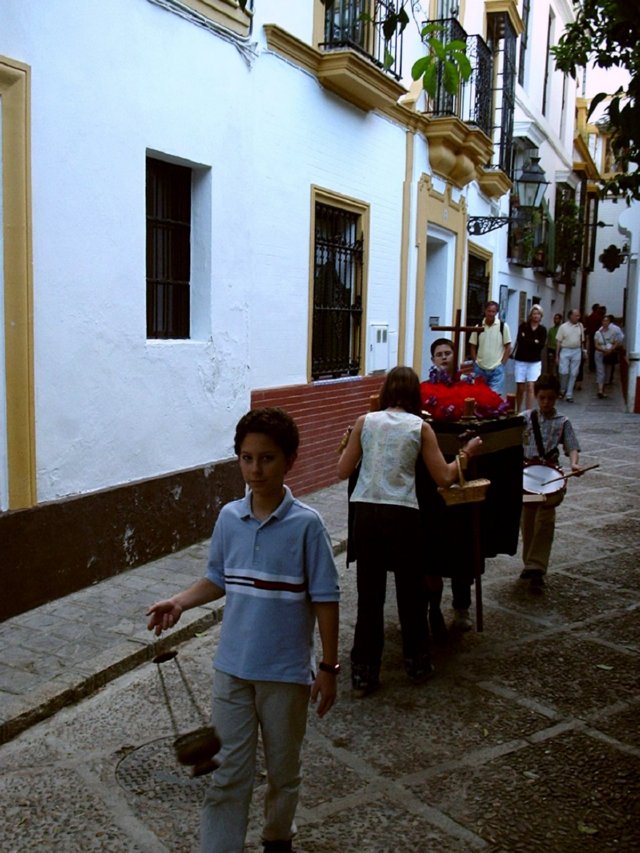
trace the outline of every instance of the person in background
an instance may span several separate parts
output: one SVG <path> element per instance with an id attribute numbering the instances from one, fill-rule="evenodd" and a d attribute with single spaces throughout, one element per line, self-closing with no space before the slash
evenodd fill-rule
<path id="1" fill-rule="evenodd" d="M 244 498 L 224 505 L 213 530 L 206 576 L 187 589 L 149 607 L 147 628 L 158 634 L 176 624 L 185 610 L 227 596 L 220 640 L 215 654 L 212 716 L 222 744 L 218 757 L 220 763 L 203 798 L 200 848 L 207 853 L 227 853 L 244 850 L 250 803 L 256 775 L 256 751 L 261 731 L 267 774 L 264 814 L 263 848 L 274 853 L 291 852 L 301 775 L 300 753 L 305 733 L 309 701 L 318 702 L 317 713 L 323 717 L 335 703 L 338 666 L 339 585 L 330 539 L 318 512 L 295 499 L 283 480 L 297 457 L 299 430 L 290 415 L 281 409 L 266 408 L 249 411 L 236 425 L 234 447 L 248 491 Z M 314 651 L 314 629 L 317 621 L 322 647 L 322 661 L 316 666 Z"/>
<path id="2" fill-rule="evenodd" d="M 457 461 L 445 462 L 433 430 L 421 417 L 420 379 L 410 366 L 397 366 L 387 374 L 380 395 L 380 410 L 359 417 L 339 458 L 337 472 L 340 479 L 347 479 L 360 464 L 357 482 L 349 500 L 355 505 L 354 539 L 357 568 L 357 618 L 351 656 L 351 678 L 354 697 L 366 696 L 378 688 L 384 640 L 384 607 L 388 572 L 394 572 L 398 614 L 401 627 L 404 667 L 410 680 L 417 685 L 426 680 L 432 673 L 430 653 L 424 566 L 428 553 L 416 493 L 416 464 L 420 455 L 435 482 L 442 486 L 452 485 L 458 478 Z M 483 442 L 477 437 L 467 442 L 460 451 L 460 463 L 478 451 Z"/>
<path id="3" fill-rule="evenodd" d="M 594 336 L 597 391 L 598 398 L 602 399 L 608 397 L 605 393 L 605 384 L 611 384 L 613 371 L 623 345 L 623 338 L 621 330 L 613 323 L 614 316 L 610 314 L 604 317 L 601 326 Z"/>
<path id="4" fill-rule="evenodd" d="M 547 337 L 547 353 L 546 372 L 551 375 L 556 375 L 557 371 L 556 358 L 556 338 L 559 328 L 563 321 L 563 316 L 559 313 L 555 313 L 553 320 L 553 326 L 549 329 Z"/>
<path id="5" fill-rule="evenodd" d="M 504 397 L 505 393 L 505 365 L 511 352 L 511 338 L 508 326 L 503 320 L 496 320 L 500 306 L 494 301 L 488 301 L 485 307 L 485 316 L 483 322 L 483 329 L 482 333 L 472 332 L 469 338 L 469 348 L 476 376 L 482 377 L 490 388 Z"/>
<path id="6" fill-rule="evenodd" d="M 568 402 L 573 402 L 573 393 L 575 384 L 581 364 L 585 342 L 585 334 L 583 325 L 580 321 L 581 317 L 579 309 L 572 309 L 568 315 L 568 321 L 562 324 L 559 329 L 556 337 L 557 353 L 556 357 L 560 378 L 560 398 L 564 398 Z"/>
<path id="7" fill-rule="evenodd" d="M 594 372 L 596 368 L 595 365 L 595 354 L 594 337 L 602 322 L 602 315 L 600 312 L 600 304 L 594 303 L 591 309 L 591 313 L 585 318 L 585 328 L 588 345 L 588 367 L 590 372 Z"/>
<path id="8" fill-rule="evenodd" d="M 542 355 L 547 339 L 547 329 L 542 325 L 543 311 L 541 305 L 534 305 L 530 310 L 528 320 L 519 326 L 513 356 L 515 360 L 516 400 L 516 413 L 533 408 L 535 400 L 534 391 L 534 383 L 542 372 Z"/>

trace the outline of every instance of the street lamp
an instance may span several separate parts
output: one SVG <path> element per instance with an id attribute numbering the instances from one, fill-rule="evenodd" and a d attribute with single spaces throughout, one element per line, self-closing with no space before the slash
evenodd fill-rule
<path id="1" fill-rule="evenodd" d="M 546 175 L 539 163 L 540 157 L 536 154 L 530 156 L 529 161 L 525 164 L 519 177 L 515 181 L 520 211 L 524 208 L 533 209 L 539 208 L 550 182 L 546 180 Z M 476 216 L 468 217 L 467 224 L 467 230 L 469 234 L 476 235 L 487 233 L 511 222 L 521 221 L 522 216 L 517 214 L 512 217 L 494 216 Z"/>
<path id="2" fill-rule="evenodd" d="M 523 168 L 520 176 L 516 181 L 516 186 L 520 207 L 536 208 L 540 207 L 549 183 L 543 170 L 539 164 L 540 157 L 536 155 L 530 157 L 529 161 Z"/>

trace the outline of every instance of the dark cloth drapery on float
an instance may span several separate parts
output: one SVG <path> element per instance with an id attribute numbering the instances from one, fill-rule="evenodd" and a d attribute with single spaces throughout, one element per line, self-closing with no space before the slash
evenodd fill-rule
<path id="1" fill-rule="evenodd" d="M 485 500 L 478 505 L 446 506 L 422 460 L 417 461 L 416 485 L 427 543 L 426 573 L 448 577 L 471 574 L 473 554 L 471 512 L 478 511 L 480 516 L 481 556 L 486 559 L 501 554 L 513 555 L 517 552 L 522 501 L 523 436 L 524 420 L 519 416 L 481 421 L 433 422 L 432 426 L 438 438 L 439 446 L 448 462 L 454 458 L 460 446 L 459 435 L 470 429 L 481 436 L 483 443 L 481 452 L 470 461 L 466 479 L 485 478 L 491 481 Z"/>
<path id="2" fill-rule="evenodd" d="M 513 555 L 517 551 L 522 500 L 523 437 L 524 419 L 518 415 L 487 420 L 469 420 L 450 422 L 431 422 L 446 461 L 452 461 L 460 447 L 459 435 L 469 430 L 479 434 L 483 442 L 481 453 L 470 461 L 467 479 L 486 478 L 491 481 L 485 500 L 479 505 L 464 504 L 453 506 L 446 505 L 421 459 L 416 467 L 416 486 L 425 535 L 425 573 L 447 577 L 473 577 L 474 569 L 473 561 L 472 512 L 480 512 L 481 555 L 483 559 L 501 554 Z M 349 503 L 349 534 L 347 552 L 347 564 L 357 559 L 352 531 L 354 507 Z M 350 497 L 357 480 L 358 468 L 349 479 L 348 492 Z"/>

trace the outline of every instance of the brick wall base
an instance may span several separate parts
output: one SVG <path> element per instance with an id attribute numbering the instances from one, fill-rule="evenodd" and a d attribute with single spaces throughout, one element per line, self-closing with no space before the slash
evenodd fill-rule
<path id="1" fill-rule="evenodd" d="M 375 375 L 341 381 L 280 387 L 271 389 L 253 391 L 251 397 L 251 407 L 278 406 L 289 412 L 296 421 L 300 430 L 301 443 L 297 461 L 286 481 L 297 496 L 324 488 L 337 482 L 337 447 L 346 428 L 354 423 L 358 416 L 369 411 L 371 395 L 378 393 L 384 381 L 384 376 Z"/>

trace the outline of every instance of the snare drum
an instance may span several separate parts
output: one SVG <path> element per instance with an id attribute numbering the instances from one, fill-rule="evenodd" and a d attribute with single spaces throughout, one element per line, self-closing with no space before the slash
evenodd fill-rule
<path id="1" fill-rule="evenodd" d="M 561 503 L 566 493 L 566 480 L 561 478 L 563 474 L 562 469 L 552 464 L 532 463 L 525 465 L 523 472 L 523 493 L 531 495 L 544 495 L 546 505 L 557 505 Z"/>

